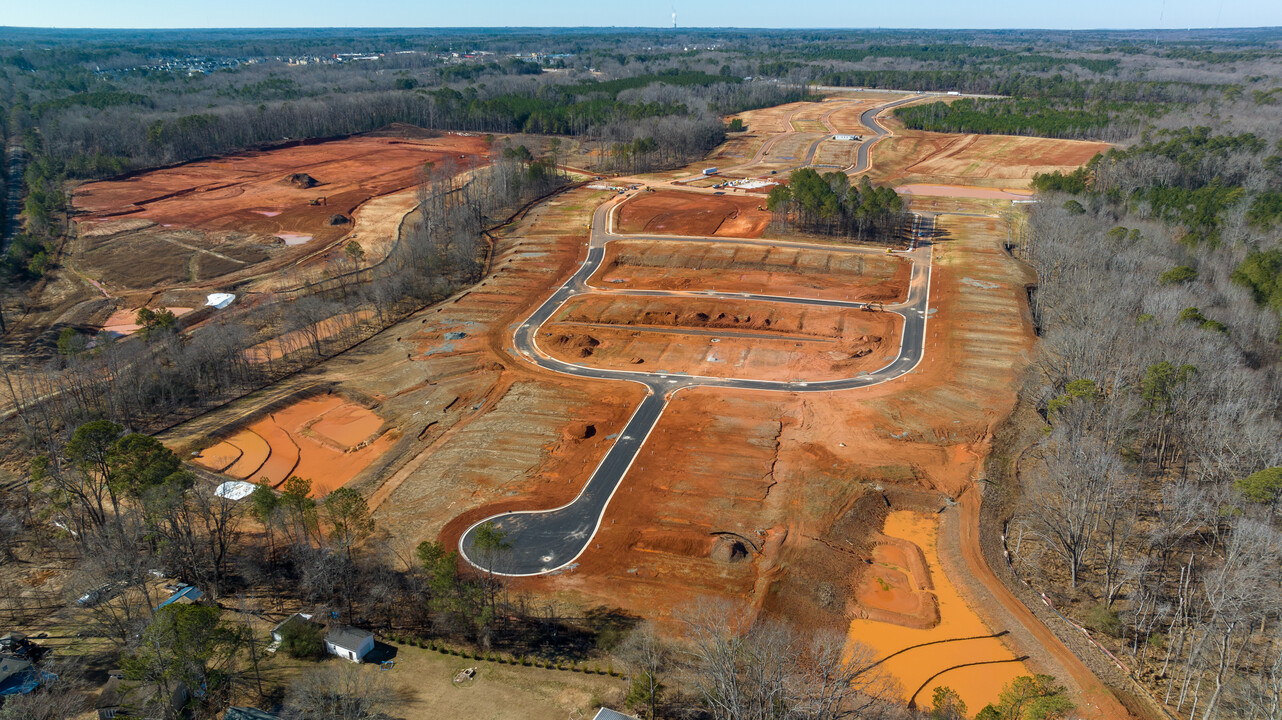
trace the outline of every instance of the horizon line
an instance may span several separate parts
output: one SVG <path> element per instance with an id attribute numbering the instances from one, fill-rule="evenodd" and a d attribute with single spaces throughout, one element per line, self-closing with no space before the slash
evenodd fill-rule
<path id="1" fill-rule="evenodd" d="M 684 26 L 675 28 L 665 25 L 592 25 L 428 26 L 377 26 L 345 25 L 289 26 L 133 26 L 109 27 L 0 25 L 0 32 L 11 30 L 97 32 L 164 31 L 341 30 L 432 31 L 519 30 L 634 30 L 670 32 L 744 30 L 780 31 L 789 30 L 845 32 L 896 31 L 911 31 L 1008 32 L 1013 31 L 1036 32 L 1180 32 L 1203 31 L 1282 30 L 1282 25 L 1246 26 L 1130 27 L 1095 27 L 1091 28 L 1049 27 L 1015 27 L 881 26 L 871 27 L 803 26 Z"/>

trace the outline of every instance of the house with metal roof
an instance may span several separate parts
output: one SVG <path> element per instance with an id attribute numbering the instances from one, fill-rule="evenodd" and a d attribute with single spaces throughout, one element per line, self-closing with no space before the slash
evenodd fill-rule
<path id="1" fill-rule="evenodd" d="M 183 585 L 176 590 L 171 596 L 162 602 L 155 609 L 157 610 L 173 603 L 190 604 L 199 603 L 205 598 L 205 594 L 194 586 L 187 585 Z"/>

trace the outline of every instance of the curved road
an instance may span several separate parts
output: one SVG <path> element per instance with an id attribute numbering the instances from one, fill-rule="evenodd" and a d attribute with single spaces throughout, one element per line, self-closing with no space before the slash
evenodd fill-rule
<path id="1" fill-rule="evenodd" d="M 614 494 L 673 394 L 689 387 L 713 387 L 786 392 L 825 392 L 870 386 L 899 377 L 913 370 L 923 357 L 930 275 L 931 248 L 927 243 L 898 254 L 911 260 L 913 265 L 906 301 L 884 308 L 904 318 L 899 355 L 885 367 L 849 378 L 821 381 L 777 381 L 699 376 L 689 374 L 600 369 L 568 362 L 547 355 L 538 346 L 539 330 L 568 300 L 580 294 L 599 292 L 587 282 L 600 266 L 607 242 L 619 238 L 698 242 L 813 246 L 836 252 L 881 254 L 870 249 L 761 240 L 666 236 L 623 236 L 612 233 L 612 213 L 618 203 L 607 203 L 594 213 L 588 256 L 576 272 L 515 329 L 514 348 L 526 360 L 549 370 L 580 377 L 638 382 L 647 387 L 647 394 L 576 498 L 567 505 L 550 510 L 509 512 L 482 520 L 469 527 L 459 542 L 462 556 L 474 566 L 508 576 L 531 576 L 553 572 L 569 565 L 587 548 Z M 644 291 L 613 291 L 639 295 L 715 297 L 838 307 L 864 307 L 863 303 L 740 293 Z M 511 548 L 491 558 L 475 547 L 476 530 L 487 522 L 503 531 Z M 913 225 L 916 238 L 924 235 L 919 216 Z"/>

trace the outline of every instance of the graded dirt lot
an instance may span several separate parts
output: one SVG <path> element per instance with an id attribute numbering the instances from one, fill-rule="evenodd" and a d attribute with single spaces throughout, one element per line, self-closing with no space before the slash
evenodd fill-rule
<path id="1" fill-rule="evenodd" d="M 1109 143 L 995 135 L 962 135 L 906 130 L 891 118 L 884 123 L 893 130 L 894 136 L 884 139 L 873 153 L 874 161 L 870 176 L 875 182 L 892 184 L 957 185 L 1017 189 L 1026 188 L 1034 174 L 1055 171 L 1071 171 L 1111 147 Z"/>
<path id="2" fill-rule="evenodd" d="M 897 302 L 906 296 L 910 265 L 900 257 L 886 254 L 830 252 L 822 248 L 782 245 L 615 240 L 608 244 L 601 268 L 588 282 L 598 288 L 625 287 L 650 290 L 701 290 L 721 292 L 761 292 L 764 287 L 772 295 L 834 300 Z"/>
<path id="3" fill-rule="evenodd" d="M 290 403 L 236 429 L 225 438 L 201 450 L 193 459 L 196 464 L 236 479 L 264 482 L 277 486 L 296 475 L 313 481 L 312 493 L 319 498 L 344 485 L 392 447 L 398 436 L 397 431 L 386 431 L 383 419 L 369 409 L 336 395 L 318 395 Z"/>
<path id="4" fill-rule="evenodd" d="M 750 301 L 643 297 L 607 294 L 582 296 L 568 303 L 540 330 L 539 349 L 552 356 L 582 366 L 618 370 L 683 373 L 702 376 L 808 381 L 845 378 L 882 367 L 898 354 L 900 317 L 892 313 Z"/>
<path id="5" fill-rule="evenodd" d="M 74 195 L 79 241 L 73 260 L 77 269 L 112 294 L 155 291 L 178 285 L 208 286 L 213 281 L 228 283 L 299 260 L 362 228 L 362 222 L 399 210 L 399 216 L 413 204 L 414 192 L 403 192 L 421 182 L 423 165 L 431 162 L 443 173 L 464 172 L 487 163 L 489 148 L 481 137 L 447 135 L 424 139 L 364 136 L 236 154 L 79 186 Z M 391 195 L 395 197 L 368 208 L 370 200 Z M 369 232 L 372 247 L 379 234 Z"/>
<path id="6" fill-rule="evenodd" d="M 578 263 L 586 244 L 586 219 L 608 193 L 578 188 L 535 207 L 519 222 L 498 233 L 491 273 L 474 287 L 388 329 L 354 351 L 324 363 L 317 370 L 239 401 L 162 435 L 162 440 L 174 447 L 208 448 L 230 426 L 257 422 L 263 407 L 280 403 L 282 397 L 318 384 L 333 388 L 335 394 L 366 398 L 377 404 L 376 412 L 397 434 L 390 448 L 350 482 L 367 496 L 379 527 L 411 549 L 421 540 L 435 538 L 462 510 L 504 500 L 522 507 L 566 502 L 578 492 L 578 480 L 589 461 L 594 462 L 641 399 L 640 387 L 560 377 L 517 362 L 506 345 L 510 340 L 510 325 Z M 320 482 L 323 468 L 308 478 Z"/>
<path id="7" fill-rule="evenodd" d="M 695 236 L 760 237 L 770 222 L 770 213 L 764 209 L 764 198 L 757 196 L 720 196 L 702 193 L 688 193 L 676 191 L 641 192 L 622 206 L 617 215 L 617 232 L 629 234 L 647 233 Z"/>

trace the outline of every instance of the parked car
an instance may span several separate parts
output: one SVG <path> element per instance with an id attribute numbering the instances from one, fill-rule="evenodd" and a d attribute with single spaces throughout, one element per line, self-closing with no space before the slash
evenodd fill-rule
<path id="1" fill-rule="evenodd" d="M 111 583 L 107 583 L 94 588 L 81 595 L 77 600 L 77 604 L 83 607 L 93 607 L 113 597 L 117 594 L 117 587 Z"/>

